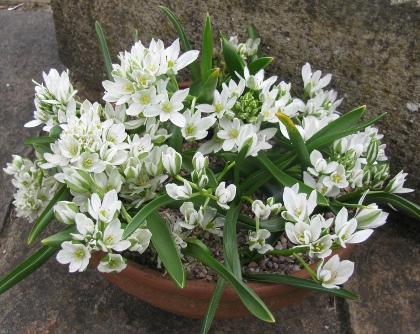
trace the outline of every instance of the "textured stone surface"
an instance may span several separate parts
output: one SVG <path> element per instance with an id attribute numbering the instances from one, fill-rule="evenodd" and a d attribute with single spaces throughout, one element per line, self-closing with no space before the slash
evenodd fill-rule
<path id="1" fill-rule="evenodd" d="M 157 0 L 141 1 L 53 0 L 52 4 L 57 32 L 60 57 L 64 64 L 72 69 L 81 87 L 94 91 L 101 91 L 101 80 L 105 78 L 102 60 L 94 29 L 94 21 L 100 21 L 108 39 L 111 55 L 115 61 L 119 51 L 128 50 L 132 44 L 135 27 L 139 30 L 141 40 L 147 43 L 151 35 L 168 43 L 176 36 L 170 22 L 159 9 L 158 5 L 168 6 L 179 17 L 194 48 L 200 48 L 202 28 L 206 11 L 211 14 L 214 34 L 220 30 L 226 35 L 238 34 L 243 39 L 247 23 L 253 23 L 261 32 L 264 54 L 276 57 L 269 73 L 278 75 L 281 79 L 292 82 L 296 94 L 301 94 L 300 71 L 304 62 L 310 62 L 314 68 L 334 74 L 331 87 L 337 90 L 340 96 L 345 98 L 340 110 L 345 112 L 363 104 L 367 105 L 367 119 L 387 111 L 388 116 L 378 124 L 388 143 L 388 155 L 393 157 L 393 174 L 402 169 L 412 174 L 407 185 L 413 188 L 420 188 L 420 167 L 418 143 L 420 112 L 408 110 L 407 103 L 420 104 L 420 40 L 420 8 L 417 1 L 364 0 L 346 1 L 317 1 L 287 0 L 280 3 L 266 0 L 235 0 L 224 2 L 216 0 L 198 1 L 179 1 Z M 98 98 L 99 94 L 91 93 L 87 95 Z"/>
<path id="2" fill-rule="evenodd" d="M 354 332 L 360 334 L 399 333 L 417 333 L 420 325 L 420 269 L 418 265 L 418 259 L 420 255 L 420 226 L 418 221 L 412 221 L 406 217 L 394 214 L 386 226 L 377 229 L 369 240 L 363 244 L 358 246 L 353 254 L 353 258 L 356 262 L 355 274 L 347 284 L 346 287 L 360 296 L 361 300 L 357 302 L 348 301 L 352 317 L 351 321 Z"/>

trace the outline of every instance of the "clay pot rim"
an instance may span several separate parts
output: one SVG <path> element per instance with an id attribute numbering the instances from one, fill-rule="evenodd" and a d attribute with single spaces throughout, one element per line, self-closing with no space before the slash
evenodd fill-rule
<path id="1" fill-rule="evenodd" d="M 142 283 L 151 286 L 155 289 L 169 291 L 170 293 L 179 294 L 196 298 L 208 300 L 212 296 L 214 288 L 217 284 L 202 280 L 199 281 L 187 279 L 185 288 L 181 289 L 175 285 L 168 273 L 163 273 L 140 264 L 132 260 L 128 260 L 128 265 L 121 273 L 115 274 L 105 274 L 106 277 L 114 276 L 115 280 L 120 275 L 124 275 Z M 261 297 L 271 296 L 271 295 L 291 292 L 300 288 L 284 284 L 259 282 L 247 282 L 248 286 Z M 226 284 L 221 300 L 230 301 L 239 299 L 237 294 L 230 284 Z M 335 250 L 326 260 L 336 254 L 341 258 L 348 258 L 355 245 L 349 243 L 346 248 Z M 289 275 L 296 277 L 310 279 L 310 276 L 306 269 L 302 269 Z M 99 252 L 92 254 L 91 263 L 97 265 L 102 257 L 106 253 Z M 312 270 L 316 271 L 316 262 L 310 266 Z"/>

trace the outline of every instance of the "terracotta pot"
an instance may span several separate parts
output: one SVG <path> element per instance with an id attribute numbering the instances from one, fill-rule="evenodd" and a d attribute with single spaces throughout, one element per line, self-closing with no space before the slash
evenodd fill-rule
<path id="1" fill-rule="evenodd" d="M 141 265 L 128 259 L 128 267 L 119 274 L 110 274 L 102 273 L 109 281 L 137 298 L 161 309 L 180 315 L 197 318 L 203 318 L 216 284 L 205 281 L 187 280 L 187 286 L 183 289 L 177 288 L 169 276 Z M 281 284 L 263 283 L 247 283 L 266 304 L 271 311 L 275 311 L 293 304 L 305 298 L 314 292 L 312 291 Z M 224 291 L 215 316 L 217 318 L 236 318 L 252 316 L 243 304 L 232 287 L 228 284 Z M 342 249 L 332 252 L 339 255 L 341 259 L 348 259 L 354 246 L 349 244 L 346 249 Z M 310 274 L 305 270 L 301 270 L 290 275 L 297 277 L 310 279 Z M 92 254 L 91 263 L 97 266 L 103 255 L 99 252 Z M 310 267 L 316 271 L 315 264 Z"/>

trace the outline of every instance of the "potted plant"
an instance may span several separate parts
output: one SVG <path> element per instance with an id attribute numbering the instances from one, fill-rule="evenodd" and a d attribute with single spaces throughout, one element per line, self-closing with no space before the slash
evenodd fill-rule
<path id="1" fill-rule="evenodd" d="M 168 9 L 162 8 L 176 28 L 185 52 L 180 56 L 180 40 L 165 48 L 161 40 L 152 40 L 147 47 L 137 40 L 130 52 L 119 53 L 120 64 L 112 64 L 100 25 L 96 26 L 101 44 L 109 79 L 103 82 L 105 105 L 79 100 L 66 72 L 50 71 L 36 87 L 34 120 L 27 123 L 28 127 L 42 125 L 46 135 L 29 139 L 24 143 L 35 148 L 36 160 L 15 156 L 4 172 L 10 174 L 17 189 L 14 202 L 17 215 L 34 223 L 28 241 L 33 242 L 54 217 L 64 224 L 64 229 L 43 240 L 44 246 L 0 281 L 0 294 L 34 271 L 56 253 L 58 262 L 69 265 L 69 272 L 84 271 L 90 262 L 115 282 L 127 271 L 129 286 L 137 281 L 134 271 L 143 271 L 151 282 L 163 273 L 128 264 L 130 258 L 160 269 L 180 288 L 192 286 L 189 298 L 194 308 L 199 307 L 192 299 L 206 295 L 208 306 L 202 331 L 207 332 L 220 300 L 221 305 L 235 294 L 249 312 L 265 321 L 274 321 L 260 288 L 273 292 L 283 286 L 278 283 L 353 299 L 358 297 L 341 287 L 353 273 L 353 263 L 347 259 L 351 245 L 366 240 L 376 227 L 385 223 L 387 216 L 376 204 L 384 203 L 403 208 L 420 217 L 420 207 L 396 194 L 413 191 L 404 187 L 406 174 L 401 172 L 389 181 L 389 164 L 377 129 L 371 125 L 385 115 L 359 124 L 366 107 L 360 107 L 342 115 L 337 110 L 341 102 L 334 91 L 325 89 L 332 77 L 313 71 L 308 63 L 302 67 L 304 94 L 300 99 L 292 97 L 291 86 L 275 77 L 265 77 L 264 70 L 274 58 L 262 57 L 259 36 L 253 25 L 248 27 L 249 40 L 244 43 L 221 35 L 221 54 L 214 53 L 210 16 L 206 17 L 199 68 L 196 63 L 200 52 L 190 49 L 187 38 L 179 22 Z M 181 88 L 176 76 L 186 65 L 190 67 L 192 83 Z M 280 258 L 289 260 L 290 266 L 279 267 Z M 196 279 L 190 285 L 186 276 Z M 204 292 L 202 283 L 211 287 Z M 301 289 L 296 297 L 305 296 Z"/>

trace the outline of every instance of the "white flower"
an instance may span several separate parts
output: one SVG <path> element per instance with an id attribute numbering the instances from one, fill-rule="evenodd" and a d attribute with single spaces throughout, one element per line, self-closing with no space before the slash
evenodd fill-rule
<path id="1" fill-rule="evenodd" d="M 131 243 L 131 247 L 129 249 L 132 251 L 136 251 L 142 254 L 147 248 L 149 246 L 152 235 L 153 234 L 149 231 L 151 230 L 139 228 L 133 232 L 128 239 Z"/>
<path id="2" fill-rule="evenodd" d="M 346 173 L 344 168 L 342 165 L 338 165 L 337 169 L 330 175 L 325 177 L 323 181 L 323 182 L 327 187 L 331 187 L 335 186 L 339 188 L 343 188 L 348 187 L 349 183 L 346 178 Z"/>
<path id="3" fill-rule="evenodd" d="M 92 238 L 95 232 L 96 228 L 96 226 L 93 221 L 84 214 L 82 213 L 77 213 L 75 219 L 76 224 L 78 233 L 72 233 L 72 237 L 76 239 L 76 240 L 85 241 L 89 242 L 91 240 L 88 239 Z"/>
<path id="4" fill-rule="evenodd" d="M 366 208 L 361 209 L 357 210 L 356 214 L 354 217 L 357 221 L 357 227 L 360 229 L 367 229 L 376 228 L 386 223 L 386 220 L 389 214 L 384 212 L 374 203 L 372 203 Z"/>
<path id="5" fill-rule="evenodd" d="M 236 186 L 232 184 L 227 187 L 225 186 L 225 182 L 221 182 L 217 188 L 216 187 L 215 195 L 218 199 L 217 198 L 217 203 L 223 208 L 227 210 L 230 208 L 228 207 L 227 203 L 232 201 L 235 197 L 236 193 Z"/>
<path id="6" fill-rule="evenodd" d="M 122 240 L 122 236 L 125 230 L 121 228 L 121 224 L 118 218 L 112 221 L 112 222 L 108 224 L 104 231 L 102 240 L 98 240 L 98 244 L 102 247 L 103 252 L 108 252 L 112 249 L 119 252 L 124 250 L 131 246 L 131 242 L 127 240 Z"/>
<path id="7" fill-rule="evenodd" d="M 244 71 L 244 78 L 246 83 L 246 87 L 247 87 L 252 90 L 261 90 L 265 88 L 267 86 L 271 86 L 277 80 L 277 76 L 275 76 L 271 77 L 266 80 L 264 80 L 264 70 L 262 69 L 256 74 L 255 75 L 251 75 L 247 66 L 245 66 Z M 238 77 L 242 79 L 242 77 L 238 75 Z"/>
<path id="8" fill-rule="evenodd" d="M 350 261 L 346 260 L 340 261 L 338 255 L 333 255 L 324 265 L 322 261 L 317 270 L 317 278 L 322 284 L 325 288 L 334 289 L 332 288 L 339 289 L 338 285 L 344 284 L 353 273 L 354 269 L 354 263 Z"/>
<path id="9" fill-rule="evenodd" d="M 69 272 L 74 272 L 78 271 L 80 272 L 84 271 L 88 264 L 90 259 L 91 255 L 88 249 L 85 245 L 81 244 L 74 244 L 70 241 L 66 241 L 61 244 L 62 250 L 59 251 L 57 255 L 57 261 L 62 264 L 66 264 L 70 263 Z"/>
<path id="10" fill-rule="evenodd" d="M 329 197 L 334 197 L 340 194 L 340 190 L 338 187 L 334 186 L 326 186 L 323 182 L 326 176 L 322 175 L 319 179 L 315 180 L 309 173 L 305 172 L 303 172 L 303 177 L 304 183 L 315 189 L 323 195 Z"/>
<path id="11" fill-rule="evenodd" d="M 283 201 L 286 211 L 282 213 L 282 217 L 287 220 L 293 222 L 302 222 L 307 221 L 310 214 L 312 213 L 316 206 L 317 196 L 316 191 L 312 191 L 308 199 L 307 200 L 307 195 L 303 193 L 299 193 L 299 184 L 295 184 L 292 188 L 286 187 L 284 190 Z"/>
<path id="12" fill-rule="evenodd" d="M 192 161 L 194 169 L 198 172 L 199 172 L 203 169 L 204 169 L 208 166 L 209 160 L 208 156 L 202 156 L 204 155 L 200 152 L 196 152 L 193 157 Z"/>
<path id="13" fill-rule="evenodd" d="M 274 249 L 273 248 L 270 244 L 266 244 L 266 239 L 270 237 L 270 235 L 271 235 L 269 231 L 265 229 L 260 229 L 257 231 L 249 231 L 249 250 L 253 251 L 252 250 L 256 249 L 259 254 L 264 254 L 269 251 Z"/>
<path id="14" fill-rule="evenodd" d="M 373 233 L 373 229 L 365 229 L 361 231 L 355 232 L 358 224 L 357 219 L 353 218 L 348 221 L 348 214 L 347 209 L 343 207 L 339 212 L 336 217 L 335 222 L 335 230 L 336 240 L 340 243 L 341 247 L 346 248 L 346 243 L 359 243 L 364 241 Z"/>
<path id="15" fill-rule="evenodd" d="M 212 105 L 206 104 L 200 104 L 196 106 L 197 110 L 202 111 L 200 112 L 210 113 L 210 116 L 215 116 L 218 118 L 222 118 L 225 114 L 231 110 L 234 105 L 236 101 L 236 97 L 229 97 L 229 91 L 226 86 L 226 90 L 225 87 L 220 94 L 216 89 L 214 92 L 214 96 Z"/>
<path id="16" fill-rule="evenodd" d="M 226 118 L 221 118 L 223 119 L 220 119 L 219 123 L 222 128 L 223 129 L 218 132 L 218 137 L 224 140 L 223 145 L 222 147 L 224 151 L 230 151 L 234 148 L 237 143 L 238 137 L 240 132 L 243 125 L 242 121 L 236 118 L 235 118 L 231 121 Z"/>
<path id="17" fill-rule="evenodd" d="M 188 181 L 184 180 L 184 184 L 183 186 L 179 186 L 171 183 L 166 185 L 166 190 L 168 195 L 172 198 L 176 200 L 181 200 L 190 198 L 192 194 L 192 189 Z"/>
<path id="18" fill-rule="evenodd" d="M 143 113 L 145 117 L 152 117 L 159 116 L 160 121 L 163 122 L 170 120 L 175 125 L 182 128 L 185 127 L 186 121 L 185 117 L 179 112 L 184 108 L 183 102 L 188 95 L 189 89 L 179 90 L 174 93 L 170 99 L 166 95 L 160 104 L 156 105 L 152 105 L 146 108 Z"/>
<path id="19" fill-rule="evenodd" d="M 401 171 L 391 180 L 390 180 L 386 188 L 385 189 L 386 192 L 393 193 L 407 193 L 415 191 L 413 190 L 415 189 L 405 188 L 403 187 L 407 173 L 403 173 L 403 171 Z"/>
<path id="20" fill-rule="evenodd" d="M 152 87 L 138 91 L 131 96 L 133 102 L 126 111 L 126 114 L 132 116 L 138 116 L 143 113 L 144 110 L 149 106 L 158 104 L 162 100 L 163 96 L 156 94 L 156 87 L 152 86 Z"/>
<path id="21" fill-rule="evenodd" d="M 223 231 L 219 228 L 223 226 L 225 221 L 224 218 L 219 217 L 215 219 L 214 219 L 217 213 L 217 209 L 208 206 L 204 212 L 202 220 L 200 224 L 203 229 L 211 233 L 216 235 L 221 236 L 223 235 Z"/>
<path id="22" fill-rule="evenodd" d="M 267 205 L 263 205 L 265 204 L 260 200 L 255 200 L 252 204 L 252 210 L 256 217 L 257 218 L 261 220 L 267 219 L 270 216 L 271 212 L 271 207 Z"/>
<path id="23" fill-rule="evenodd" d="M 96 153 L 84 152 L 80 155 L 80 159 L 78 161 L 78 167 L 88 172 L 95 173 L 101 173 L 105 170 L 106 166 L 106 164 L 104 161 L 100 160 L 99 154 Z"/>
<path id="24" fill-rule="evenodd" d="M 202 210 L 195 210 L 192 202 L 184 202 L 180 208 L 180 212 L 184 215 L 185 221 L 185 222 L 179 221 L 179 225 L 187 229 L 192 229 L 199 225 L 202 222 L 203 216 Z"/>
<path id="25" fill-rule="evenodd" d="M 112 221 L 117 216 L 119 211 L 121 208 L 121 201 L 118 200 L 117 192 L 114 189 L 106 193 L 102 201 L 98 195 L 98 194 L 94 193 L 89 200 L 89 204 L 88 209 L 89 213 L 94 219 L 102 221 L 108 223 Z"/>
<path id="26" fill-rule="evenodd" d="M 208 135 L 208 130 L 217 120 L 213 117 L 207 117 L 201 118 L 201 111 L 197 111 L 191 116 L 191 110 L 187 110 L 183 114 L 186 120 L 186 124 L 181 130 L 182 135 L 185 139 L 190 141 L 195 140 L 200 140 L 204 138 Z"/>
<path id="27" fill-rule="evenodd" d="M 321 78 L 322 72 L 318 70 L 314 73 L 312 73 L 311 67 L 309 63 L 306 63 L 302 68 L 302 80 L 303 78 L 305 92 L 311 97 L 312 97 L 319 91 L 323 88 L 328 85 L 331 80 L 332 75 L 330 74 L 325 75 L 321 80 Z"/>
<path id="28" fill-rule="evenodd" d="M 232 78 L 229 82 L 229 86 L 228 86 L 224 83 L 222 83 L 223 92 L 224 91 L 226 91 L 230 94 L 227 96 L 232 97 L 237 97 L 241 96 L 245 88 L 245 81 L 244 79 L 240 79 L 239 83 L 237 85 L 236 83 Z"/>
<path id="29" fill-rule="evenodd" d="M 327 162 L 323 157 L 320 151 L 315 150 L 311 152 L 310 156 L 310 160 L 312 164 L 313 168 L 309 166 L 308 171 L 313 175 L 318 176 L 321 174 L 329 174 L 336 170 L 338 166 L 338 163 L 334 161 L 330 163 L 327 163 Z"/>
<path id="30" fill-rule="evenodd" d="M 101 259 L 100 263 L 98 266 L 98 270 L 101 272 L 112 273 L 116 273 L 120 272 L 126 268 L 127 264 L 125 259 L 119 254 L 114 254 L 108 253 L 105 257 Z"/>
<path id="31" fill-rule="evenodd" d="M 166 56 L 167 66 L 168 69 L 166 73 L 170 75 L 176 75 L 180 69 L 185 67 L 196 60 L 200 52 L 196 50 L 191 50 L 186 52 L 178 58 L 180 50 L 179 39 L 176 39 L 170 47 L 165 50 L 164 55 Z"/>
<path id="32" fill-rule="evenodd" d="M 85 193 L 90 191 L 92 184 L 92 179 L 89 174 L 82 170 L 75 168 L 71 166 L 63 169 L 63 173 L 58 173 L 53 176 L 60 182 L 65 184 L 72 190 L 78 193 Z"/>
<path id="33" fill-rule="evenodd" d="M 78 207 L 75 203 L 66 201 L 59 201 L 54 207 L 54 214 L 57 219 L 61 222 L 67 224 L 74 224 L 75 222 L 76 215 L 79 211 Z"/>

